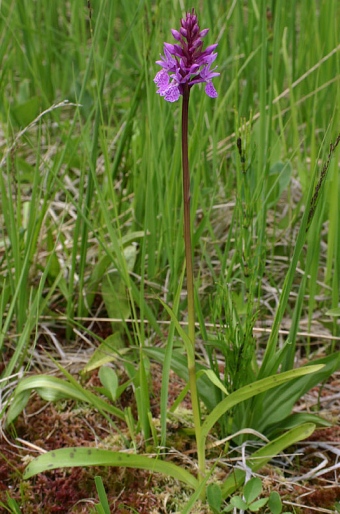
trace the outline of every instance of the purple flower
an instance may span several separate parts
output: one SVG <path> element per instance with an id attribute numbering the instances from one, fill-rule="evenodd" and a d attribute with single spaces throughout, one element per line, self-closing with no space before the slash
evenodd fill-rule
<path id="1" fill-rule="evenodd" d="M 186 18 L 181 20 L 181 27 L 179 31 L 172 29 L 172 34 L 174 38 L 178 43 L 172 44 L 168 43 L 164 43 L 164 56 L 161 55 L 161 60 L 155 61 L 162 68 L 155 76 L 154 81 L 158 87 L 157 93 L 164 97 L 166 101 L 173 102 L 177 101 L 183 93 L 184 84 L 188 84 L 190 89 L 195 83 L 205 83 L 205 92 L 209 97 L 214 98 L 218 96 L 215 88 L 212 83 L 212 79 L 220 75 L 219 73 L 214 71 L 216 67 L 211 69 L 211 65 L 215 60 L 218 54 L 214 51 L 218 44 L 209 45 L 204 51 L 202 50 L 203 44 L 202 38 L 208 33 L 209 29 L 200 30 L 194 8 L 191 12 L 186 14 Z"/>

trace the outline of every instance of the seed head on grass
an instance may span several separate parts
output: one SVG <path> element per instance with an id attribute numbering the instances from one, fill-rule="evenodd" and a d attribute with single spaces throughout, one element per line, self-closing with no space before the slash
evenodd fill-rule
<path id="1" fill-rule="evenodd" d="M 174 44 L 164 43 L 164 55 L 161 55 L 161 59 L 155 62 L 163 68 L 155 76 L 154 81 L 158 87 L 157 93 L 164 97 L 165 101 L 176 102 L 183 93 L 184 84 L 188 84 L 190 89 L 195 83 L 205 83 L 205 91 L 208 96 L 212 98 L 216 98 L 217 94 L 216 90 L 212 83 L 212 79 L 220 74 L 214 71 L 216 67 L 211 69 L 211 65 L 215 60 L 218 54 L 214 51 L 218 44 L 209 45 L 204 51 L 202 38 L 208 33 L 209 29 L 200 30 L 197 17 L 193 8 L 192 11 L 186 14 L 186 18 L 181 20 L 181 26 L 179 31 L 172 29 L 172 35 L 178 43 Z"/>

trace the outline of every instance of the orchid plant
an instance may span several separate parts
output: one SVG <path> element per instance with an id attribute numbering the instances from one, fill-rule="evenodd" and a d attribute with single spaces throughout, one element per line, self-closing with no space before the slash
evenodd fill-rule
<path id="1" fill-rule="evenodd" d="M 205 456 L 204 447 L 200 444 L 201 436 L 201 422 L 199 400 L 196 377 L 195 352 L 195 321 L 193 265 L 190 214 L 190 179 L 188 149 L 188 116 L 190 93 L 192 86 L 199 83 L 205 83 L 205 93 L 212 98 L 216 98 L 218 94 L 212 83 L 213 78 L 219 76 L 219 72 L 213 71 L 217 68 L 210 69 L 217 56 L 216 50 L 217 44 L 210 45 L 204 51 L 202 38 L 208 33 L 209 29 L 200 30 L 197 17 L 193 8 L 181 21 L 180 31 L 172 29 L 172 35 L 178 43 L 174 44 L 164 43 L 164 55 L 156 63 L 163 68 L 155 76 L 154 81 L 158 87 L 157 93 L 167 101 L 176 102 L 183 95 L 182 112 L 182 161 L 183 183 L 184 223 L 184 232 L 187 290 L 188 314 L 188 334 L 189 340 L 186 346 L 189 382 L 198 454 L 198 462 L 199 472 L 202 478 L 205 472 Z"/>

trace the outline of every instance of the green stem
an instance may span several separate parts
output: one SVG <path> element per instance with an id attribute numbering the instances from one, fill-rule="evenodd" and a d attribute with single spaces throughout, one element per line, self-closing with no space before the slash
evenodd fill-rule
<path id="1" fill-rule="evenodd" d="M 205 471 L 205 453 L 204 444 L 202 444 L 200 410 L 196 379 L 195 346 L 195 323 L 194 290 L 193 263 L 192 250 L 190 212 L 190 178 L 188 152 L 188 111 L 190 92 L 189 86 L 185 83 L 183 93 L 182 116 L 182 157 L 183 179 L 184 224 L 184 235 L 186 268 L 187 290 L 188 314 L 188 333 L 191 343 L 191 347 L 187 352 L 189 381 L 196 440 L 198 459 L 198 479 L 200 483 L 204 479 Z M 202 493 L 203 500 L 205 496 L 204 489 Z"/>

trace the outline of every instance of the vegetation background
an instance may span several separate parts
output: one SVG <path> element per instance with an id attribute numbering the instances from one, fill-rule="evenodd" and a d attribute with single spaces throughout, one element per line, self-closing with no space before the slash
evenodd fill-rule
<path id="1" fill-rule="evenodd" d="M 162 348 L 169 340 L 180 353 L 182 344 L 176 337 L 163 303 L 176 307 L 176 315 L 185 322 L 187 300 L 181 288 L 183 264 L 180 102 L 171 105 L 157 95 L 153 80 L 164 41 L 172 42 L 170 28 L 176 28 L 185 11 L 195 7 L 202 28 L 210 27 L 205 44 L 218 43 L 218 71 L 222 74 L 214 81 L 219 97 L 212 101 L 198 86 L 192 89 L 190 109 L 190 153 L 198 346 L 202 360 L 211 358 L 216 347 L 225 358 L 212 357 L 217 370 L 223 362 L 225 385 L 233 391 L 249 382 L 255 352 L 260 363 L 278 310 L 278 349 L 288 337 L 291 347 L 283 366 L 336 352 L 340 335 L 338 319 L 340 267 L 338 153 L 334 155 L 323 177 L 313 216 L 294 270 L 290 268 L 303 214 L 310 209 L 310 185 L 316 185 L 329 154 L 329 147 L 339 134 L 340 78 L 339 37 L 340 4 L 335 0 L 301 0 L 197 1 L 196 5 L 174 0 L 38 2 L 1 0 L 0 7 L 0 140 L 2 153 L 0 183 L 0 286 L 1 418 L 20 378 L 27 373 L 56 373 L 58 362 L 74 375 L 82 370 L 90 373 L 104 363 L 115 361 L 134 384 L 138 411 L 135 431 L 151 438 L 149 382 L 155 348 Z M 132 368 L 144 371 L 146 378 L 137 388 Z M 291 280 L 285 303 L 281 295 L 288 272 Z M 163 391 L 163 419 L 161 439 L 165 437 L 164 406 L 168 395 Z"/>

